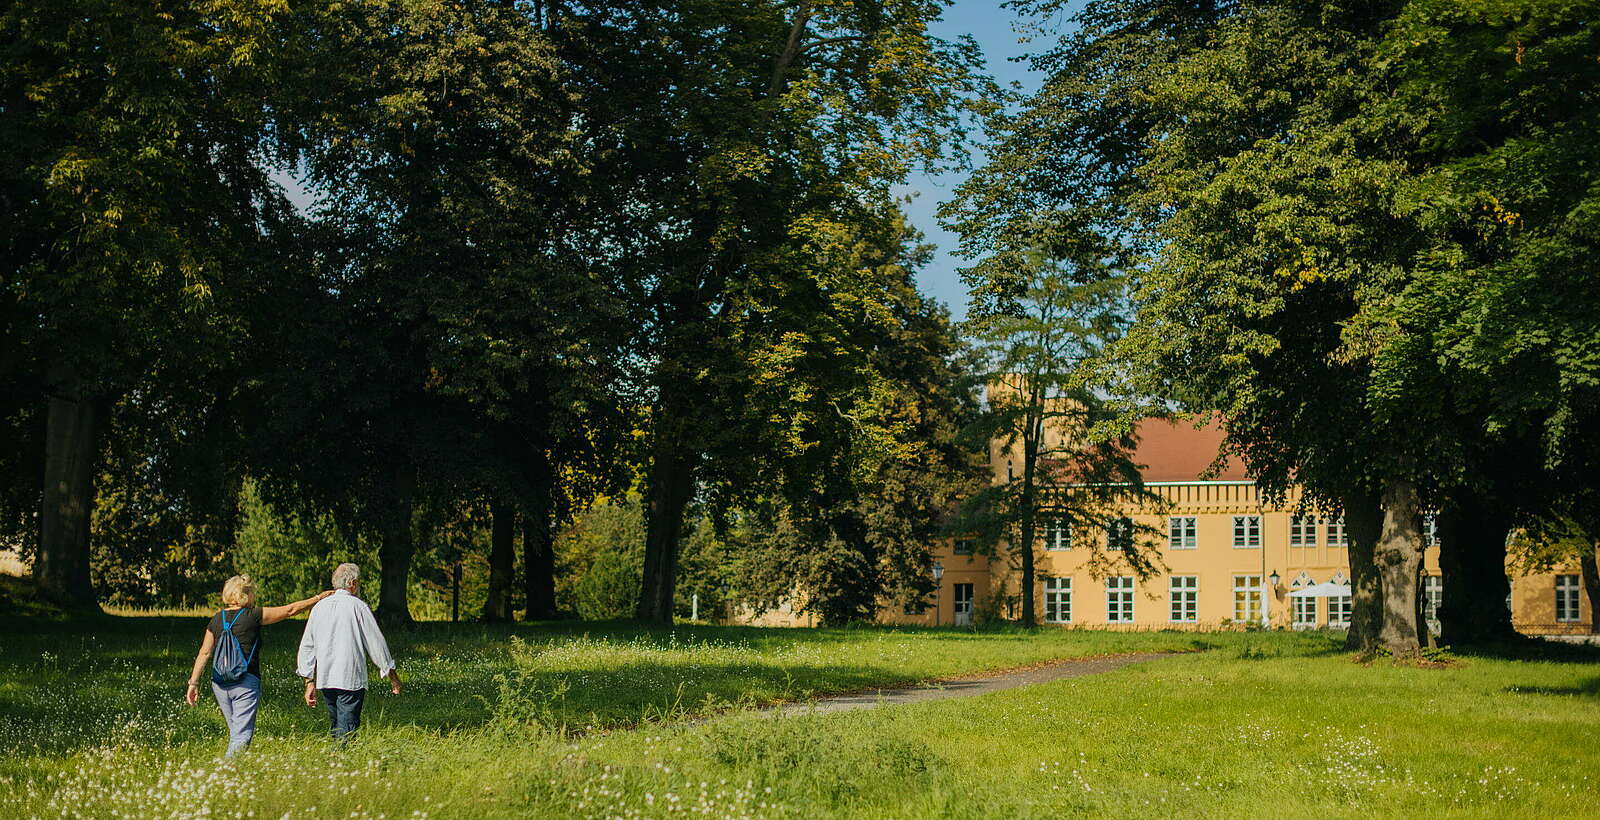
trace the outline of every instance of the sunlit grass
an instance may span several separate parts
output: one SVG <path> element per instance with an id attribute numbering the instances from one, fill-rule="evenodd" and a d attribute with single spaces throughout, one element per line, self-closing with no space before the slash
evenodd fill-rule
<path id="1" fill-rule="evenodd" d="M 1580 655 L 1536 662 L 1470 657 L 1445 669 L 1356 664 L 1338 648 L 1338 636 L 1255 633 L 966 632 L 894 629 L 782 630 L 694 627 L 655 631 L 630 625 L 426 626 L 392 638 L 409 688 L 399 700 L 373 689 L 361 740 L 340 751 L 325 743 L 326 714 L 302 706 L 288 664 L 300 627 L 289 623 L 269 631 L 266 699 L 256 746 L 235 764 L 218 761 L 226 739 L 214 703 L 190 710 L 178 702 L 201 625 L 198 619 L 134 618 L 6 631 L 0 651 L 0 816 L 260 816 L 928 817 L 933 816 L 1436 814 L 1552 816 L 1583 814 L 1597 798 L 1600 669 Z M 1201 649 L 1099 675 L 982 696 L 848 714 L 683 719 L 783 699 L 1071 657 L 1160 649 Z"/>

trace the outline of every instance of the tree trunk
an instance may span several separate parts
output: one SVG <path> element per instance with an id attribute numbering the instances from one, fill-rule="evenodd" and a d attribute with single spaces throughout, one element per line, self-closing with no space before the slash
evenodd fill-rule
<path id="1" fill-rule="evenodd" d="M 1445 505 L 1439 514 L 1438 527 L 1442 581 L 1442 598 L 1438 616 L 1441 626 L 1441 643 L 1460 646 L 1508 641 L 1517 637 L 1506 602 L 1510 589 L 1506 566 L 1506 541 L 1513 522 L 1511 515 L 1490 506 L 1482 497 L 1464 496 Z"/>
<path id="2" fill-rule="evenodd" d="M 525 620 L 551 620 L 558 617 L 555 598 L 554 580 L 553 530 L 547 509 L 539 515 L 530 514 L 524 517 L 523 528 L 525 574 Z"/>
<path id="3" fill-rule="evenodd" d="M 83 386 L 75 373 L 55 373 L 54 387 L 61 392 L 48 398 L 46 451 L 38 557 L 32 572 L 39 596 L 67 608 L 98 611 L 90 576 L 90 525 L 94 501 L 94 472 L 100 456 L 101 410 L 94 398 L 83 395 Z"/>
<path id="4" fill-rule="evenodd" d="M 1583 584 L 1590 607 L 1590 632 L 1594 634 L 1600 634 L 1600 566 L 1597 566 L 1597 558 L 1595 549 L 1591 548 L 1583 551 L 1580 555 L 1580 568 Z"/>
<path id="5" fill-rule="evenodd" d="M 1374 562 L 1375 549 L 1382 526 L 1382 514 L 1377 500 L 1367 492 L 1356 490 L 1344 495 L 1343 503 L 1352 596 L 1351 620 L 1345 649 L 1368 655 L 1376 648 L 1380 623 L 1382 619 L 1380 577 Z"/>
<path id="6" fill-rule="evenodd" d="M 488 558 L 488 589 L 482 617 L 485 622 L 506 622 L 512 620 L 511 597 L 514 569 L 514 544 L 516 517 L 515 507 L 497 499 L 490 504 L 492 522 L 490 550 Z"/>
<path id="7" fill-rule="evenodd" d="M 1385 483 L 1383 490 L 1383 525 L 1374 557 L 1381 580 L 1382 618 L 1378 638 L 1380 645 L 1397 656 L 1410 656 L 1420 651 L 1419 632 L 1417 618 L 1418 568 L 1422 555 L 1419 500 L 1416 485 L 1408 480 L 1392 479 Z"/>
<path id="8" fill-rule="evenodd" d="M 641 592 L 635 615 L 642 621 L 671 624 L 673 619 L 675 584 L 684 511 L 692 496 L 697 455 L 689 447 L 682 420 L 662 412 L 654 444 L 646 500 L 646 539 Z"/>
<path id="9" fill-rule="evenodd" d="M 379 604 L 376 614 L 379 621 L 386 625 L 410 626 L 414 621 L 409 610 L 409 580 L 414 551 L 413 523 L 415 506 L 416 482 L 416 469 L 408 464 L 398 470 L 395 479 L 393 506 L 383 518 L 379 553 L 381 586 Z"/>
<path id="10" fill-rule="evenodd" d="M 551 620 L 557 617 L 554 588 L 553 509 L 554 477 L 547 454 L 541 448 L 533 454 L 529 472 L 531 489 L 523 510 L 523 535 L 525 590 L 525 620 Z"/>
<path id="11" fill-rule="evenodd" d="M 1034 589 L 1035 570 L 1034 532 L 1036 523 L 1034 486 L 1037 456 L 1039 446 L 1036 426 L 1030 416 L 1027 432 L 1023 436 L 1024 458 L 1023 483 L 1021 501 L 1020 541 L 1017 547 L 1021 562 L 1021 623 L 1026 629 L 1037 626 Z"/>

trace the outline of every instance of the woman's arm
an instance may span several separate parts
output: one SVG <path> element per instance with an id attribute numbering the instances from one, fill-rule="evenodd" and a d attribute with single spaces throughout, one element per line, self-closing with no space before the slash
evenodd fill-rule
<path id="1" fill-rule="evenodd" d="M 315 596 L 283 606 L 273 607 L 267 607 L 263 609 L 262 624 L 270 624 L 277 623 L 304 612 L 324 598 L 332 594 L 334 590 L 327 590 Z"/>
<path id="2" fill-rule="evenodd" d="M 191 706 L 195 705 L 198 699 L 198 686 L 206 664 L 212 653 L 215 639 L 209 628 L 204 632 L 201 645 L 193 666 L 185 694 L 185 701 Z"/>

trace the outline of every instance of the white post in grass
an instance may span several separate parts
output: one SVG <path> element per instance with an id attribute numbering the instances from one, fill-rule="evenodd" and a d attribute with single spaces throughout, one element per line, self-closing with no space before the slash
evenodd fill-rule
<path id="1" fill-rule="evenodd" d="M 698 594 L 697 592 L 692 595 L 692 604 L 691 621 L 698 621 Z"/>

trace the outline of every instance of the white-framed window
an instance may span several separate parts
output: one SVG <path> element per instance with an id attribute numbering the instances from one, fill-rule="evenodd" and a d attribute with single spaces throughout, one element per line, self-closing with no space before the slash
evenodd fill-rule
<path id="1" fill-rule="evenodd" d="M 1332 547 L 1348 547 L 1348 536 L 1345 526 L 1344 518 L 1341 516 L 1336 518 L 1330 518 L 1327 522 L 1327 546 Z"/>
<path id="2" fill-rule="evenodd" d="M 1314 628 L 1317 623 L 1317 603 L 1315 597 L 1298 597 L 1290 595 L 1293 602 L 1292 613 L 1292 626 L 1296 629 Z M 1302 570 L 1291 584 L 1291 589 L 1300 589 L 1315 585 L 1314 579 Z"/>
<path id="3" fill-rule="evenodd" d="M 1233 619 L 1237 622 L 1249 623 L 1259 621 L 1262 614 L 1262 577 L 1258 575 L 1233 575 L 1234 613 Z"/>
<path id="4" fill-rule="evenodd" d="M 1197 519 L 1193 516 L 1171 516 L 1169 520 L 1169 549 L 1176 550 L 1197 549 Z"/>
<path id="5" fill-rule="evenodd" d="M 970 624 L 974 605 L 974 585 L 970 583 L 955 583 L 954 588 L 954 602 L 953 606 L 954 614 L 954 622 L 957 626 Z"/>
<path id="6" fill-rule="evenodd" d="M 1196 623 L 1198 607 L 1197 608 L 1198 576 L 1170 576 L 1169 583 L 1170 621 L 1177 623 Z"/>
<path id="7" fill-rule="evenodd" d="M 1289 533 L 1289 547 L 1317 547 L 1317 530 L 1319 522 L 1317 516 L 1307 516 L 1293 515 L 1291 519 Z"/>
<path id="8" fill-rule="evenodd" d="M 1579 586 L 1579 576 L 1575 574 L 1557 574 L 1555 578 L 1555 601 L 1556 621 L 1564 623 L 1576 622 L 1580 620 Z"/>
<path id="9" fill-rule="evenodd" d="M 1106 549 L 1114 551 L 1126 551 L 1131 549 L 1133 544 L 1133 521 L 1127 517 L 1116 517 L 1107 522 L 1106 529 Z"/>
<path id="10" fill-rule="evenodd" d="M 1298 629 L 1306 629 L 1315 628 L 1317 621 L 1317 599 L 1312 597 L 1294 597 L 1293 602 L 1293 628 Z"/>
<path id="11" fill-rule="evenodd" d="M 1107 623 L 1131 623 L 1134 619 L 1134 580 L 1132 576 L 1108 576 L 1105 581 L 1107 600 Z"/>
<path id="12" fill-rule="evenodd" d="M 1233 548 L 1259 548 L 1261 544 L 1261 516 L 1233 516 Z"/>
<path id="13" fill-rule="evenodd" d="M 1437 515 L 1433 513 L 1425 513 L 1422 517 L 1422 535 L 1425 548 L 1430 547 L 1438 546 L 1437 519 Z"/>
<path id="14" fill-rule="evenodd" d="M 974 554 L 975 540 L 970 538 L 958 538 L 954 540 L 953 551 L 954 555 L 970 555 Z"/>
<path id="15" fill-rule="evenodd" d="M 1348 627 L 1350 622 L 1352 610 L 1352 601 L 1351 596 L 1336 596 L 1328 598 L 1328 626 L 1333 627 Z"/>
<path id="16" fill-rule="evenodd" d="M 1051 623 L 1072 623 L 1072 579 L 1068 577 L 1048 577 L 1044 579 L 1045 621 Z"/>
<path id="17" fill-rule="evenodd" d="M 1430 629 L 1436 632 L 1439 631 L 1439 625 L 1437 612 L 1442 602 L 1442 577 L 1435 575 L 1424 576 L 1423 590 L 1424 600 L 1424 615 Z"/>
<path id="18" fill-rule="evenodd" d="M 1071 535 L 1069 521 L 1065 516 L 1052 514 L 1043 516 L 1042 521 L 1042 540 L 1047 551 L 1062 551 L 1071 549 Z"/>

